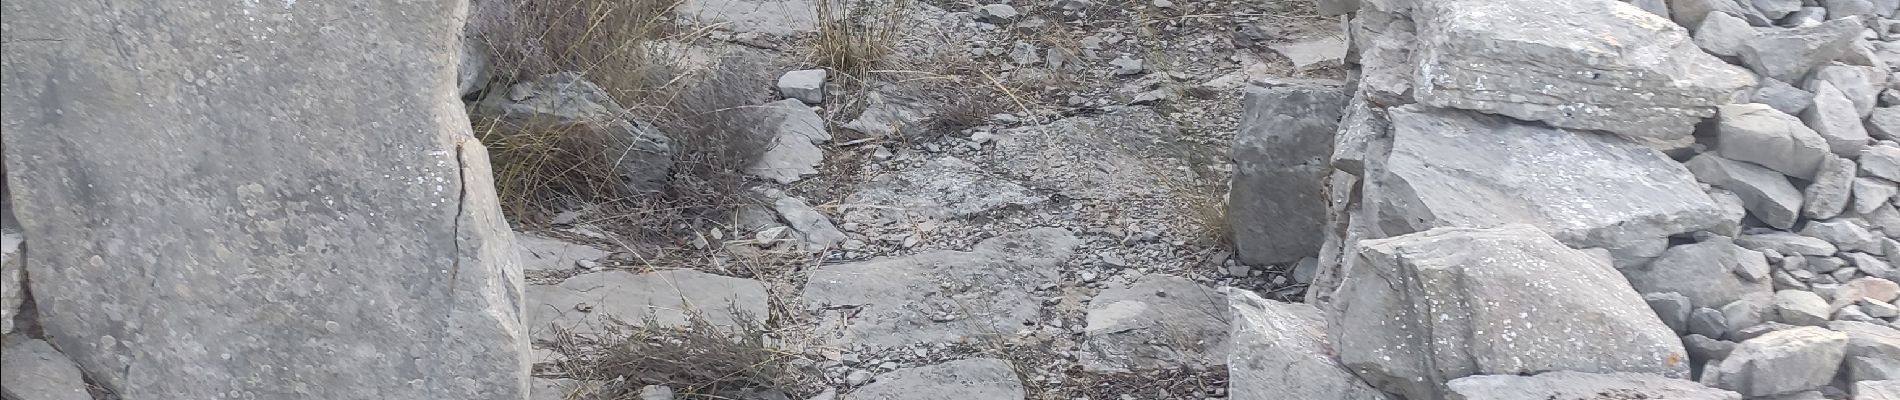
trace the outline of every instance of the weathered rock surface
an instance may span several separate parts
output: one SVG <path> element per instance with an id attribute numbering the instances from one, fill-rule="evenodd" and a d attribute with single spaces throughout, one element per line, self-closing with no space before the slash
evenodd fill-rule
<path id="1" fill-rule="evenodd" d="M 694 318 L 703 318 L 705 322 L 724 329 L 763 324 L 767 315 L 767 298 L 764 286 L 757 281 L 716 275 L 690 270 L 672 270 L 642 273 L 615 270 L 573 276 L 553 286 L 533 285 L 528 287 L 527 294 L 529 329 L 537 339 L 553 339 L 555 327 L 580 335 L 595 335 L 614 322 L 643 326 L 650 320 L 657 327 L 687 327 Z"/>
<path id="2" fill-rule="evenodd" d="M 14 320 L 25 298 L 24 285 L 24 261 L 22 251 L 23 239 L 21 235 L 16 233 L 0 233 L 0 334 L 12 333 L 14 329 Z"/>
<path id="3" fill-rule="evenodd" d="M 1846 369 L 1845 376 L 1849 381 L 1888 380 L 1900 379 L 1900 331 L 1892 327 L 1863 322 L 1835 321 L 1828 325 L 1829 329 L 1846 334 L 1848 339 L 1844 362 L 1841 366 Z"/>
<path id="4" fill-rule="evenodd" d="M 1522 0 L 1454 0 L 1418 2 L 1415 15 L 1419 25 L 1415 90 L 1420 101 L 1434 106 L 1475 110 L 1548 123 L 1555 127 L 1608 131 L 1630 136 L 1670 139 L 1688 136 L 1700 119 L 1714 114 L 1717 105 L 1730 103 L 1758 84 L 1751 74 L 1701 51 L 1691 40 L 1686 30 L 1666 19 L 1623 2 L 1608 0 L 1549 2 Z"/>
<path id="5" fill-rule="evenodd" d="M 663 189 L 673 163 L 674 148 L 670 139 L 650 124 L 634 119 L 599 86 L 584 79 L 580 72 L 559 72 L 516 83 L 505 91 L 497 91 L 486 96 L 472 109 L 475 113 L 496 119 L 498 130 L 543 131 L 553 129 L 583 131 L 599 135 L 601 142 L 579 141 L 575 145 L 599 145 L 600 149 L 576 149 L 576 151 L 599 151 L 602 156 L 611 161 L 630 192 L 650 192 Z"/>
<path id="6" fill-rule="evenodd" d="M 921 167 L 875 177 L 859 186 L 856 191 L 846 197 L 845 204 L 855 206 L 869 206 L 851 208 L 846 214 L 846 221 L 862 221 L 884 219 L 903 221 L 909 213 L 923 218 L 940 219 L 970 216 L 1008 206 L 1038 204 L 1048 199 L 1013 182 L 985 174 L 974 164 L 953 157 L 941 157 L 926 160 Z"/>
<path id="7" fill-rule="evenodd" d="M 1389 111 L 1393 132 L 1392 146 L 1380 184 L 1384 193 L 1378 197 L 1378 222 L 1392 235 L 1448 226 L 1492 227 L 1510 223 L 1531 223 L 1572 246 L 1621 248 L 1633 243 L 1711 227 L 1723 222 L 1723 211 L 1697 184 L 1686 168 L 1655 150 L 1610 136 L 1584 134 L 1523 124 L 1505 118 L 1462 111 L 1406 106 Z"/>
<path id="8" fill-rule="evenodd" d="M 356 4 L 301 2 L 291 8 L 192 1 L 108 4 L 30 1 L 7 4 L 6 78 L 0 81 L 0 119 L 6 127 L 5 159 L 14 210 L 31 244 L 25 262 L 45 335 L 103 386 L 125 399 L 280 398 L 365 399 L 420 398 L 525 398 L 528 378 L 527 336 L 520 319 L 521 273 L 511 233 L 499 212 L 485 150 L 472 136 L 454 84 L 466 3 L 457 1 Z M 14 47 L 11 38 L 60 38 Z"/>
<path id="9" fill-rule="evenodd" d="M 1855 162 L 1844 157 L 1829 157 L 1819 172 L 1803 191 L 1803 216 L 1810 219 L 1827 219 L 1840 215 L 1847 207 L 1851 198 L 1853 182 L 1858 168 Z"/>
<path id="10" fill-rule="evenodd" d="M 1125 287 L 1106 289 L 1089 301 L 1080 362 L 1088 370 L 1121 372 L 1221 365 L 1227 357 L 1230 320 L 1226 295 L 1190 280 L 1173 276 L 1156 274 L 1144 277 Z"/>
<path id="11" fill-rule="evenodd" d="M 1812 180 L 1831 153 L 1825 140 L 1797 118 L 1761 103 L 1722 105 L 1718 113 L 1718 139 L 1716 150 L 1723 158 L 1754 163 L 1793 177 Z"/>
<path id="12" fill-rule="evenodd" d="M 1782 290 L 1775 293 L 1774 307 L 1777 317 L 1777 321 L 1793 325 L 1814 326 L 1826 326 L 1831 312 L 1828 302 L 1813 292 L 1798 290 Z"/>
<path id="13" fill-rule="evenodd" d="M 1624 373 L 1588 373 L 1565 371 L 1558 371 L 1529 376 L 1505 375 L 1484 375 L 1459 378 L 1449 382 L 1448 400 L 1497 400 L 1568 399 L 1583 400 L 1606 399 L 1731 400 L 1742 400 L 1742 395 L 1730 391 L 1706 387 L 1694 382 L 1650 374 Z"/>
<path id="14" fill-rule="evenodd" d="M 1830 256 L 1838 252 L 1837 247 L 1825 240 L 1786 232 L 1751 233 L 1735 239 L 1735 243 L 1743 247 L 1753 250 L 1772 250 L 1780 254 L 1790 255 Z"/>
<path id="15" fill-rule="evenodd" d="M 1798 392 L 1828 385 L 1840 366 L 1848 341 L 1848 335 L 1816 327 L 1799 327 L 1774 332 L 1740 343 L 1727 358 L 1705 370 L 1701 380 L 1704 385 L 1735 391 L 1749 397 L 1766 396 Z"/>
<path id="16" fill-rule="evenodd" d="M 1308 304 L 1284 303 L 1264 299 L 1249 291 L 1235 289 L 1226 296 L 1233 317 L 1227 362 L 1229 378 L 1228 398 L 1238 400 L 1304 399 L 1327 400 L 1381 400 L 1390 398 L 1354 375 L 1325 350 L 1333 347 L 1325 330 L 1326 324 L 1320 310 Z"/>
<path id="17" fill-rule="evenodd" d="M 815 145 L 830 140 L 824 119 L 798 99 L 787 99 L 746 110 L 768 115 L 767 121 L 773 121 L 775 129 L 762 130 L 762 133 L 769 135 L 768 142 L 770 146 L 750 168 L 750 174 L 784 184 L 797 181 L 804 176 L 818 173 L 817 168 L 823 162 L 824 152 Z"/>
<path id="18" fill-rule="evenodd" d="M 876 380 L 845 395 L 846 400 L 967 400 L 976 399 L 1017 400 L 1024 399 L 1027 394 L 1015 371 L 1007 361 L 987 358 L 979 358 L 954 361 L 928 366 L 903 369 L 877 376 Z"/>
<path id="19" fill-rule="evenodd" d="M 1840 57 L 1847 52 L 1854 38 L 1859 36 L 1863 23 L 1858 17 L 1827 21 L 1819 25 L 1786 29 L 1766 29 L 1743 45 L 1739 55 L 1743 63 L 1758 74 L 1784 82 L 1801 82 L 1811 69 Z"/>
<path id="20" fill-rule="evenodd" d="M 1750 163 L 1731 160 L 1712 154 L 1705 153 L 1695 157 L 1685 164 L 1697 180 L 1735 193 L 1741 198 L 1750 215 L 1774 227 L 1781 229 L 1792 229 L 1799 218 L 1804 198 L 1802 192 L 1794 187 L 1784 175 L 1764 167 Z"/>
<path id="21" fill-rule="evenodd" d="M 1184 141 L 1180 126 L 1149 107 L 1109 107 L 1100 115 L 1066 118 L 1048 124 L 1007 129 L 997 135 L 987 164 L 1004 166 L 1009 174 L 1025 177 L 1032 187 L 1053 189 L 1070 198 L 1115 202 L 1120 201 L 1139 201 L 1170 193 L 1170 186 L 1193 179 L 1185 173 L 1196 157 L 1201 162 L 1210 162 L 1223 152 Z"/>
<path id="22" fill-rule="evenodd" d="M 1748 269 L 1763 271 L 1768 269 L 1766 258 L 1759 252 L 1743 248 L 1726 239 L 1719 238 L 1699 243 L 1672 247 L 1646 266 L 1621 270 L 1633 288 L 1642 293 L 1679 293 L 1689 299 L 1693 307 L 1717 308 L 1751 293 L 1770 293 L 1772 289 L 1769 280 L 1751 280 L 1743 278 L 1741 271 Z"/>
<path id="23" fill-rule="evenodd" d="M 992 334 L 1017 332 L 1025 321 L 1039 321 L 1039 302 L 1032 293 L 1037 287 L 1060 278 L 1057 269 L 1081 242 L 1063 229 L 1041 228 L 1001 235 L 981 242 L 970 252 L 940 251 L 907 256 L 825 266 L 814 271 L 802 294 L 809 309 L 856 309 L 855 316 L 842 326 L 821 326 L 840 345 L 855 345 L 873 348 L 886 348 L 918 343 L 954 342 Z"/>
<path id="24" fill-rule="evenodd" d="M 12 400 L 94 400 L 87 390 L 81 370 L 73 361 L 43 340 L 9 336 L 0 352 L 0 396 Z"/>
<path id="25" fill-rule="evenodd" d="M 1682 344 L 1605 260 L 1566 246 L 1530 225 L 1510 225 L 1491 229 L 1447 228 L 1362 242 L 1361 263 L 1350 271 L 1337 300 L 1339 312 L 1327 316 L 1339 338 L 1335 348 L 1344 364 L 1376 387 L 1411 398 L 1435 398 L 1445 395 L 1444 382 L 1469 375 L 1518 374 L 1555 370 L 1652 373 L 1678 379 L 1689 376 Z"/>
<path id="26" fill-rule="evenodd" d="M 848 239 L 845 234 L 836 228 L 827 217 L 815 209 L 803 199 L 795 197 L 787 196 L 775 200 L 773 206 L 775 211 L 795 230 L 803 237 L 805 243 L 814 249 L 824 249 L 841 243 Z"/>
<path id="27" fill-rule="evenodd" d="M 1325 182 L 1330 170 L 1328 161 L 1333 152 L 1333 133 L 1340 122 L 1347 97 L 1337 81 L 1308 81 L 1279 86 L 1247 87 L 1240 129 L 1234 140 L 1235 170 L 1227 206 L 1229 223 L 1233 227 L 1237 254 L 1242 262 L 1253 265 L 1283 264 L 1318 255 L 1322 237 L 1313 233 L 1321 230 L 1326 212 Z"/>
<path id="28" fill-rule="evenodd" d="M 1857 400 L 1900 400 L 1900 380 L 1883 380 L 1881 381 L 1861 381 L 1853 383 L 1853 394 Z"/>
<path id="29" fill-rule="evenodd" d="M 827 71 L 823 69 L 812 69 L 787 72 L 778 79 L 777 86 L 781 94 L 789 98 L 796 99 L 808 104 L 818 104 L 823 102 L 825 98 L 824 86 L 827 75 Z"/>
<path id="30" fill-rule="evenodd" d="M 1854 105 L 1843 92 L 1831 83 L 1821 82 L 1815 92 L 1814 104 L 1800 114 L 1801 119 L 1811 127 L 1829 144 L 1829 148 L 1836 154 L 1846 157 L 1856 157 L 1867 147 L 1871 137 L 1867 132 Z"/>
<path id="31" fill-rule="evenodd" d="M 596 260 L 607 257 L 610 253 L 589 245 L 580 244 L 530 233 L 516 232 L 517 249 L 524 270 L 537 271 L 565 270 L 576 268 L 576 263 L 585 260 Z"/>
<path id="32" fill-rule="evenodd" d="M 1867 147 L 1860 155 L 1859 166 L 1863 174 L 1881 178 L 1890 181 L 1900 181 L 1900 147 L 1884 144 Z"/>

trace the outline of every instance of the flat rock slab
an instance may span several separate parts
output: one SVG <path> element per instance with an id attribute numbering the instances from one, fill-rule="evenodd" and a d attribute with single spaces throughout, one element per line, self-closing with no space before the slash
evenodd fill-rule
<path id="1" fill-rule="evenodd" d="M 1525 124 L 1507 118 L 1454 110 L 1425 108 L 1414 105 L 1392 109 L 1389 115 L 1394 130 L 1392 148 L 1379 183 L 1378 221 L 1393 235 L 1442 227 L 1491 227 L 1512 223 L 1530 223 L 1572 246 L 1614 248 L 1714 226 L 1723 222 L 1723 212 L 1681 164 L 1648 147 L 1611 136 L 1586 134 Z"/>
<path id="2" fill-rule="evenodd" d="M 1556 371 L 1533 376 L 1497 375 L 1470 376 L 1453 380 L 1447 384 L 1450 389 L 1449 400 L 1513 400 L 1536 399 L 1585 400 L 1651 399 L 1684 400 L 1741 400 L 1742 396 L 1735 392 L 1707 387 L 1690 381 L 1650 374 L 1620 373 L 1601 374 L 1564 371 Z"/>
<path id="3" fill-rule="evenodd" d="M 1047 197 L 1036 193 L 1010 180 L 985 173 L 976 165 L 957 158 L 945 156 L 924 161 L 921 166 L 875 177 L 859 186 L 856 191 L 846 197 L 845 204 L 848 209 L 844 220 L 864 222 L 879 220 L 907 221 L 914 216 L 920 219 L 945 219 L 966 217 L 1006 207 L 1037 204 L 1047 201 Z"/>
<path id="4" fill-rule="evenodd" d="M 1841 365 L 1848 342 L 1848 335 L 1816 327 L 1799 327 L 1769 333 L 1740 343 L 1729 356 L 1716 365 L 1706 367 L 1700 380 L 1704 385 L 1736 391 L 1746 396 L 1753 397 L 1793 393 L 1822 387 L 1830 382 Z"/>
<path id="5" fill-rule="evenodd" d="M 840 347 L 887 348 L 916 344 L 955 342 L 991 335 L 1016 333 L 1028 322 L 1040 320 L 1040 302 L 1032 292 L 1040 285 L 1056 282 L 1060 275 L 1057 267 L 1067 260 L 1081 241 L 1066 231 L 1049 227 L 1006 234 L 980 242 L 971 252 L 942 251 L 821 267 L 813 272 L 802 294 L 809 310 L 842 310 L 852 318 L 824 318 L 819 331 L 833 335 L 828 339 Z"/>
<path id="6" fill-rule="evenodd" d="M 1333 348 L 1326 332 L 1326 322 L 1318 308 L 1307 304 L 1277 302 L 1264 299 L 1249 291 L 1232 289 L 1228 298 L 1233 317 L 1227 363 L 1229 377 L 1228 398 L 1236 400 L 1312 399 L 1335 400 L 1383 400 L 1391 398 L 1361 380 L 1337 361 L 1327 349 Z"/>
<path id="7" fill-rule="evenodd" d="M 1121 372 L 1219 365 L 1226 360 L 1226 341 L 1230 324 L 1226 296 L 1208 287 L 1181 277 L 1157 274 L 1143 277 L 1127 287 L 1106 289 L 1090 300 L 1080 360 L 1086 370 Z"/>
<path id="8" fill-rule="evenodd" d="M 38 339 L 29 339 L 22 337 L 8 337 L 4 346 L 0 351 L 0 394 L 8 399 L 29 400 L 92 400 L 80 369 L 73 361 L 46 342 Z"/>
<path id="9" fill-rule="evenodd" d="M 1283 264 L 1318 255 L 1322 237 L 1313 233 L 1322 230 L 1327 209 L 1326 180 L 1331 171 L 1329 160 L 1334 148 L 1334 135 L 1345 109 L 1347 96 L 1337 81 L 1308 81 L 1272 86 L 1252 86 L 1246 89 L 1244 110 L 1233 148 L 1235 171 L 1227 201 L 1229 224 L 1235 232 L 1235 244 L 1239 260 L 1250 265 Z"/>
<path id="10" fill-rule="evenodd" d="M 1690 374 L 1683 344 L 1604 258 L 1567 247 L 1531 225 L 1514 224 L 1492 229 L 1444 228 L 1361 243 L 1360 264 L 1350 270 L 1335 302 L 1339 311 L 1328 316 L 1339 335 L 1335 348 L 1344 364 L 1377 388 L 1409 398 L 1442 398 L 1448 380 L 1473 375 L 1523 374 L 1555 370 L 1652 373 L 1672 378 L 1685 378 Z"/>
<path id="11" fill-rule="evenodd" d="M 554 286 L 534 285 L 528 287 L 527 299 L 530 328 L 537 340 L 555 339 L 553 326 L 581 335 L 597 334 L 612 321 L 641 326 L 650 320 L 658 327 L 687 327 L 696 316 L 717 327 L 761 326 L 767 318 L 767 295 L 764 285 L 754 280 L 716 275 L 690 270 L 669 270 L 637 274 L 625 271 L 609 271 L 573 276 Z"/>
<path id="12" fill-rule="evenodd" d="M 1022 400 L 1028 395 L 1015 370 L 1009 362 L 1000 359 L 978 358 L 954 361 L 928 366 L 896 370 L 876 377 L 874 381 L 848 393 L 843 398 L 851 400 Z"/>
<path id="13" fill-rule="evenodd" d="M 592 246 L 530 233 L 517 232 L 517 249 L 522 261 L 523 269 L 531 271 L 548 271 L 575 269 L 577 262 L 584 260 L 596 260 L 608 257 L 611 253 Z"/>
<path id="14" fill-rule="evenodd" d="M 385 399 L 524 398 L 528 392 L 529 346 L 520 303 L 523 280 L 512 233 L 500 212 L 487 153 L 473 135 L 455 85 L 466 4 L 457 1 L 356 3 L 299 2 L 294 5 L 192 1 L 107 4 L 33 0 L 6 3 L 7 38 L 58 38 L 5 48 L 0 96 L 10 196 L 28 245 L 26 270 L 45 336 L 99 384 L 125 399 Z"/>
<path id="15" fill-rule="evenodd" d="M 744 33 L 755 33 L 779 36 L 787 36 L 817 31 L 818 22 L 817 7 L 813 0 L 689 0 L 679 3 L 679 8 L 675 13 L 684 19 L 730 31 Z"/>
<path id="16" fill-rule="evenodd" d="M 1454 0 L 1418 2 L 1415 17 L 1419 25 L 1415 90 L 1421 102 L 1433 106 L 1469 109 L 1547 123 L 1555 127 L 1609 131 L 1624 135 L 1668 139 L 1689 136 L 1700 119 L 1713 115 L 1716 106 L 1730 102 L 1757 84 L 1753 75 L 1702 51 L 1683 28 L 1661 17 L 1624 2 L 1605 0 L 1549 2 L 1536 0 Z"/>

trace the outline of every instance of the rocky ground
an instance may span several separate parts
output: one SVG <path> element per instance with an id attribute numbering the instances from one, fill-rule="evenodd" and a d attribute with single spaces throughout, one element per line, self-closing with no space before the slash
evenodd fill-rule
<path id="1" fill-rule="evenodd" d="M 661 41 L 688 71 L 743 67 L 773 77 L 742 110 L 770 146 L 746 165 L 744 195 L 714 218 L 654 229 L 616 207 L 579 203 L 515 225 L 514 244 L 528 283 L 520 298 L 533 364 L 531 399 L 679 399 L 1900 399 L 1900 268 L 1900 41 L 1899 4 L 1889 0 L 1709 0 L 1651 1 L 1409 0 L 1209 2 L 1059 0 L 1045 3 L 861 2 L 850 6 L 849 19 L 888 18 L 890 54 L 865 68 L 837 68 L 823 0 L 691 0 L 669 15 L 687 35 Z M 657 190 L 678 169 L 680 134 L 640 119 L 578 71 L 550 74 L 485 88 L 476 57 L 465 57 L 460 91 L 471 115 L 580 125 L 610 134 L 616 178 L 633 190 Z M 34 303 L 66 296 L 23 292 L 23 234 L 9 213 L 3 223 L 0 386 L 7 399 L 115 399 L 110 386 L 144 376 L 102 375 L 66 341 L 42 331 Z"/>

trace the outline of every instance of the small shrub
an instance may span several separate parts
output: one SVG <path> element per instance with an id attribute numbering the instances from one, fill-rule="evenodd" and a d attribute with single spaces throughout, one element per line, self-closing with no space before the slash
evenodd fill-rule
<path id="1" fill-rule="evenodd" d="M 816 381 L 816 377 L 792 364 L 800 355 L 776 349 L 767 339 L 770 333 L 764 326 L 748 322 L 747 315 L 738 315 L 739 326 L 722 327 L 708 321 L 703 315 L 695 314 L 684 327 L 668 327 L 649 319 L 633 325 L 610 320 L 602 336 L 605 340 L 594 344 L 563 331 L 556 342 L 558 351 L 568 356 L 559 366 L 578 380 L 609 382 L 595 393 L 598 399 L 638 398 L 639 389 L 648 385 L 666 385 L 683 397 L 714 396 L 746 389 L 775 389 L 793 394 Z"/>
<path id="2" fill-rule="evenodd" d="M 908 17 L 911 0 L 817 0 L 818 29 L 815 50 L 818 64 L 851 77 L 862 77 L 875 67 L 880 66 L 892 52 Z"/>

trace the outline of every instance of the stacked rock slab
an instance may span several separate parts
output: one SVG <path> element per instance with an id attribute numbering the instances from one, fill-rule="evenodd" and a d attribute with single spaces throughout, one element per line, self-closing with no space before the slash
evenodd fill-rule
<path id="1" fill-rule="evenodd" d="M 1324 182 L 1329 172 L 1327 159 L 1331 154 L 1333 137 L 1347 99 L 1337 81 L 1306 81 L 1273 83 L 1248 88 L 1244 99 L 1245 105 L 1233 152 L 1237 162 L 1227 214 L 1236 230 L 1236 249 L 1240 261 L 1253 265 L 1286 264 L 1317 255 L 1321 238 L 1311 233 L 1321 230 L 1326 207 Z"/>
<path id="2" fill-rule="evenodd" d="M 1900 255 L 1900 211 L 1895 207 L 1900 178 L 1900 144 L 1892 141 L 1900 110 L 1900 46 L 1894 2 L 1845 1 L 1689 0 L 1664 2 L 1479 0 L 1364 0 L 1348 7 L 1356 86 L 1335 135 L 1319 270 L 1306 298 L 1349 327 L 1334 326 L 1340 348 L 1356 348 L 1349 336 L 1377 327 L 1391 333 L 1436 336 L 1442 331 L 1402 325 L 1405 317 L 1351 322 L 1362 300 L 1356 290 L 1367 276 L 1410 297 L 1410 275 L 1386 273 L 1366 257 L 1385 238 L 1456 227 L 1493 227 L 1513 223 L 1529 224 L 1571 248 L 1591 248 L 1625 278 L 1653 312 L 1679 334 L 1688 354 L 1689 374 L 1675 375 L 1752 397 L 1830 395 L 1886 378 L 1885 345 L 1900 315 L 1900 294 L 1885 291 L 1900 275 L 1891 258 Z M 1365 360 L 1346 352 L 1345 363 L 1381 390 L 1417 396 L 1417 382 L 1443 384 L 1418 363 L 1368 374 Z M 1854 334 L 1860 344 L 1835 352 L 1828 332 Z M 1773 335 L 1798 328 L 1807 336 Z M 1472 250 L 1444 248 L 1445 257 Z M 1466 302 L 1451 309 L 1484 308 Z"/>
<path id="3" fill-rule="evenodd" d="M 1517 224 L 1496 228 L 1444 228 L 1361 243 L 1360 264 L 1351 271 L 1340 290 L 1336 312 L 1329 315 L 1343 364 L 1380 389 L 1415 399 L 1444 398 L 1446 381 L 1472 375 L 1521 374 L 1560 370 L 1603 373 L 1614 372 L 1650 373 L 1676 379 L 1690 376 L 1684 349 L 1670 328 L 1664 325 L 1604 258 L 1567 247 L 1534 226 Z"/>
<path id="4" fill-rule="evenodd" d="M 522 278 L 511 232 L 501 217 L 484 148 L 472 136 L 454 84 L 464 1 L 353 4 L 314 2 L 262 5 L 188 0 L 136 3 L 9 2 L 3 88 L 8 184 L 28 246 L 25 264 L 46 337 L 96 382 L 127 400 L 242 398 L 323 399 L 526 398 L 528 382 L 527 334 L 521 321 Z M 52 39 L 13 44 L 14 36 Z"/>

